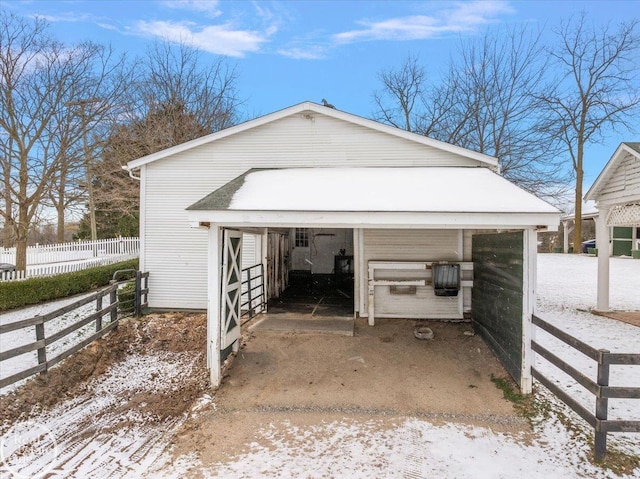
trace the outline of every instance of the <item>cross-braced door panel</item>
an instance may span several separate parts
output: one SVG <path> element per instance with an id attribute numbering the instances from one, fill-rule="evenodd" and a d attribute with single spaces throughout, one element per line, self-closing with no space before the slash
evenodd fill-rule
<path id="1" fill-rule="evenodd" d="M 222 319 L 221 324 L 221 349 L 227 348 L 240 338 L 240 315 L 241 267 L 242 233 L 237 231 L 225 230 L 224 234 L 223 251 L 222 291 L 221 312 Z"/>

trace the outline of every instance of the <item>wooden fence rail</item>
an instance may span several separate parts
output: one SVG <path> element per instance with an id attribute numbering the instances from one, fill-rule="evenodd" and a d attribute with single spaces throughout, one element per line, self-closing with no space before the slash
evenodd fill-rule
<path id="1" fill-rule="evenodd" d="M 35 328 L 35 341 L 7 350 L 0 350 L 0 370 L 2 362 L 34 351 L 37 351 L 37 364 L 0 379 L 0 389 L 37 373 L 44 373 L 53 366 L 117 327 L 119 319 L 133 314 L 140 315 L 147 302 L 148 288 L 147 284 L 149 273 L 142 273 L 137 271 L 133 280 L 127 280 L 116 282 L 88 296 L 56 310 L 30 318 L 6 324 L 0 324 L 0 344 L 3 335 L 29 328 Z M 45 329 L 47 323 L 65 314 L 94 302 L 96 303 L 96 311 L 57 331 L 47 335 Z M 93 322 L 95 323 L 95 332 L 52 357 L 48 357 L 47 347 L 85 326 Z M 118 294 L 118 288 L 123 283 L 133 282 L 135 283 L 134 300 L 119 301 Z M 134 301 L 134 307 L 128 307 L 122 303 Z M 103 306 L 104 298 L 108 298 L 108 304 Z"/>
<path id="2" fill-rule="evenodd" d="M 532 341 L 532 350 L 551 364 L 571 377 L 579 384 L 595 396 L 595 414 L 581 404 L 569 394 L 534 367 L 532 367 L 532 376 L 554 394 L 588 423 L 595 431 L 595 457 L 599 462 L 606 456 L 607 432 L 640 432 L 640 421 L 622 420 L 608 420 L 608 398 L 640 399 L 640 387 L 609 387 L 610 365 L 640 365 L 640 354 L 614 353 L 604 349 L 596 349 L 543 320 L 537 316 L 532 315 L 532 323 L 591 359 L 597 362 L 597 377 L 595 381 L 584 374 L 535 341 Z"/>

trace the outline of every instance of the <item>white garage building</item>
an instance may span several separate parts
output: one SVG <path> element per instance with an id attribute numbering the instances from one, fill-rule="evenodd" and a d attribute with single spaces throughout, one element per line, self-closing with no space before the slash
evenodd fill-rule
<path id="1" fill-rule="evenodd" d="M 150 272 L 149 306 L 156 309 L 207 309 L 209 321 L 207 344 L 213 385 L 219 384 L 221 352 L 237 349 L 240 334 L 241 268 L 258 264 L 264 267 L 267 296 L 279 296 L 293 274 L 336 276 L 344 268 L 352 274 L 353 314 L 374 321 L 374 317 L 472 319 L 474 326 L 526 393 L 531 389 L 530 361 L 531 314 L 535 303 L 536 231 L 558 227 L 559 211 L 500 176 L 497 159 L 310 102 L 306 102 L 131 162 L 127 167 L 141 178 L 141 269 Z"/>

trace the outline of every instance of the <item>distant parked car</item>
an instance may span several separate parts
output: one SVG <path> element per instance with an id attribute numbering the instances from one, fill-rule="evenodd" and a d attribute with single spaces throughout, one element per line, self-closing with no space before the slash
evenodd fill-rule
<path id="1" fill-rule="evenodd" d="M 583 253 L 588 253 L 588 248 L 596 248 L 596 240 L 594 239 L 590 239 L 592 240 L 588 240 L 581 243 L 581 249 Z"/>

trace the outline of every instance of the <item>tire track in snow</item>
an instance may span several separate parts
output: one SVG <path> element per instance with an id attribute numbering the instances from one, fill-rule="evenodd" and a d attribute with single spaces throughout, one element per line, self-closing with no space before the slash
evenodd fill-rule
<path id="1" fill-rule="evenodd" d="M 39 425 L 45 425 L 52 433 L 58 450 L 54 457 L 47 460 L 28 450 L 13 471 L 0 464 L 0 476 L 4 477 L 4 473 L 17 473 L 26 477 L 43 476 L 50 478 L 77 478 L 96 477 L 114 479 L 141 476 L 162 453 L 176 431 L 186 419 L 186 414 L 162 419 L 142 404 L 129 400 L 139 392 L 165 394 L 170 391 L 174 381 L 182 381 L 191 369 L 192 364 L 175 356 L 167 360 L 162 356 L 138 357 L 113 368 L 103 377 L 90 384 L 86 391 L 79 396 L 65 400 L 51 411 L 32 418 L 30 423 L 18 423 L 17 427 L 23 427 L 23 436 L 32 435 Z M 41 444 L 45 449 L 54 450 L 53 440 Z M 123 378 L 122 369 L 128 374 Z"/>
<path id="2" fill-rule="evenodd" d="M 402 463 L 403 467 L 400 476 L 405 479 L 421 479 L 426 478 L 425 473 L 428 469 L 426 466 L 428 459 L 426 452 L 428 442 L 424 438 L 421 430 L 414 425 L 413 421 L 408 420 L 398 429 L 398 435 L 401 439 L 395 445 L 400 448 L 399 452 L 403 457 Z M 390 469 L 387 474 L 387 478 L 398 478 L 398 473 L 397 469 Z"/>

